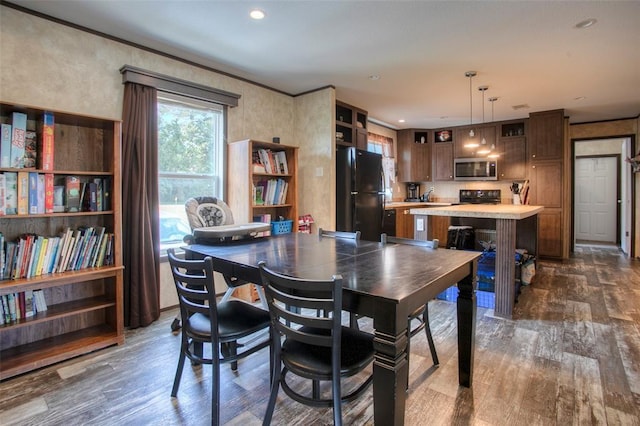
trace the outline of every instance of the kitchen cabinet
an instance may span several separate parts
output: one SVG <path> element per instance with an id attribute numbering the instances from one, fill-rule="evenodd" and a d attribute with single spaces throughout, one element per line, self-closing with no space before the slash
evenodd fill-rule
<path id="1" fill-rule="evenodd" d="M 346 146 L 354 146 L 359 149 L 366 150 L 368 138 L 367 131 L 367 111 L 358 108 L 340 101 L 336 101 L 335 107 L 336 111 L 335 122 L 336 120 L 336 144 Z"/>
<path id="2" fill-rule="evenodd" d="M 397 173 L 399 182 L 420 182 L 431 181 L 431 149 L 430 132 L 425 130 L 406 129 L 398 131 L 397 145 Z"/>
<path id="3" fill-rule="evenodd" d="M 407 208 L 396 209 L 396 236 L 401 238 L 405 238 L 414 239 L 414 216 L 410 212 L 411 208 L 407 207 Z"/>
<path id="4" fill-rule="evenodd" d="M 454 170 L 453 167 L 453 142 L 443 142 L 439 143 L 434 143 L 433 148 L 433 160 L 432 164 L 433 170 L 433 179 L 436 181 L 450 181 L 454 180 L 453 175 Z"/>
<path id="5" fill-rule="evenodd" d="M 563 169 L 563 165 L 561 161 L 555 161 L 551 162 L 537 162 L 532 164 L 529 177 L 530 181 L 530 188 L 529 192 L 530 204 L 535 205 L 541 205 L 545 207 L 559 208 L 563 208 L 563 193 L 562 189 Z"/>
<path id="6" fill-rule="evenodd" d="M 523 180 L 526 178 L 527 170 L 526 137 L 523 136 L 510 137 L 500 138 L 497 149 L 500 154 L 498 161 L 498 175 L 500 180 Z"/>
<path id="7" fill-rule="evenodd" d="M 531 113 L 529 119 L 529 158 L 533 161 L 560 160 L 563 158 L 564 146 L 564 110 L 560 109 L 550 111 Z"/>
<path id="8" fill-rule="evenodd" d="M 465 126 L 455 129 L 454 136 L 454 158 L 460 158 L 479 157 L 486 156 L 476 153 L 483 147 L 491 148 L 492 144 L 497 148 L 496 129 L 496 124 L 482 124 L 484 125 Z M 464 145 L 476 144 L 479 146 L 471 148 Z M 469 133 L 472 128 L 474 131 L 474 136 L 470 136 Z M 485 143 L 483 146 L 482 142 L 484 138 Z"/>
<path id="9" fill-rule="evenodd" d="M 563 253 L 562 236 L 563 232 L 562 217 L 562 209 L 545 208 L 544 211 L 538 214 L 538 232 L 537 236 L 538 240 L 537 245 L 538 251 L 538 255 L 546 257 L 563 258 Z"/>

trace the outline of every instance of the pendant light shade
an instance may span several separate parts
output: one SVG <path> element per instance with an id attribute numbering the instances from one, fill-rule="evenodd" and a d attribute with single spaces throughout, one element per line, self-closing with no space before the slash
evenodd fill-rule
<path id="1" fill-rule="evenodd" d="M 474 124 L 473 123 L 473 119 L 472 98 L 472 78 L 477 75 L 476 71 L 467 71 L 466 73 L 465 71 L 465 76 L 469 78 L 469 82 L 470 104 L 470 125 Z M 474 137 L 475 135 L 474 129 L 472 128 L 469 132 L 469 137 Z"/>
<path id="2" fill-rule="evenodd" d="M 485 102 L 484 98 L 485 96 L 485 92 L 488 88 L 488 86 L 480 86 L 479 85 L 478 90 L 482 92 L 482 122 L 484 125 L 485 121 Z M 484 134 L 481 141 L 481 145 L 486 145 L 487 143 L 486 138 L 485 140 Z"/>

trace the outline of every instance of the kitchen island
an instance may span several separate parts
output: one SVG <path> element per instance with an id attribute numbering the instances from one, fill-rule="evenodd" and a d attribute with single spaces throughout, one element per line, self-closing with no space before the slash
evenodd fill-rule
<path id="1" fill-rule="evenodd" d="M 446 206 L 450 206 L 451 203 L 419 201 L 398 201 L 394 202 L 387 202 L 385 205 L 385 219 L 383 225 L 383 231 L 388 235 L 397 237 L 414 239 L 414 216 L 410 212 L 411 209 L 418 208 L 425 208 Z"/>
<path id="2" fill-rule="evenodd" d="M 426 222 L 426 216 L 448 216 L 454 218 L 487 219 L 495 220 L 496 238 L 495 305 L 494 312 L 497 317 L 512 318 L 515 295 L 515 287 L 514 283 L 515 271 L 514 255 L 516 248 L 516 240 L 525 241 L 525 246 L 530 253 L 535 253 L 537 248 L 537 215 L 545 208 L 541 206 L 502 204 L 466 204 L 441 207 L 420 208 L 410 209 L 411 214 L 416 215 L 416 222 L 421 219 Z M 524 223 L 528 226 L 518 226 L 519 222 Z M 520 237 L 518 233 L 525 234 Z"/>

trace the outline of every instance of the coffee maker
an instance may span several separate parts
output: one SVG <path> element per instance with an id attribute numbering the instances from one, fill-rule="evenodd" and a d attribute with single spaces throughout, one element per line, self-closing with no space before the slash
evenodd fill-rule
<path id="1" fill-rule="evenodd" d="M 420 200 L 420 184 L 418 183 L 408 183 L 406 184 L 407 192 L 407 196 L 405 200 L 405 202 L 419 202 Z"/>

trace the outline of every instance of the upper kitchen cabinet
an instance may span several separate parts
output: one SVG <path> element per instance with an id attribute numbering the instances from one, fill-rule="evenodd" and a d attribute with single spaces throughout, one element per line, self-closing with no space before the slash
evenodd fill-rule
<path id="1" fill-rule="evenodd" d="M 532 113 L 531 112 L 529 120 L 529 159 L 533 161 L 560 160 L 563 158 L 564 128 L 564 109 Z"/>
<path id="2" fill-rule="evenodd" d="M 367 150 L 367 111 L 336 100 L 336 145 L 353 146 L 359 149 Z"/>
<path id="3" fill-rule="evenodd" d="M 522 180 L 527 178 L 527 170 L 526 161 L 527 163 L 526 144 L 527 124 L 526 120 L 512 121 L 498 124 L 499 134 L 497 150 L 500 154 L 498 165 L 498 172 L 500 180 Z"/>
<path id="4" fill-rule="evenodd" d="M 454 158 L 464 158 L 480 156 L 485 156 L 477 153 L 484 146 L 488 149 L 497 144 L 496 133 L 496 125 L 492 124 L 482 124 L 484 125 L 467 126 L 456 128 L 454 136 Z M 473 135 L 469 134 L 472 129 L 473 131 Z"/>
<path id="5" fill-rule="evenodd" d="M 454 149 L 453 134 L 453 130 L 436 130 L 434 133 L 434 140 L 432 156 L 432 170 L 433 180 L 438 181 L 453 181 L 453 153 Z"/>
<path id="6" fill-rule="evenodd" d="M 408 129 L 398 131 L 397 156 L 397 173 L 399 182 L 422 182 L 431 180 L 431 148 L 430 133 L 426 130 Z"/>

